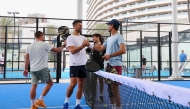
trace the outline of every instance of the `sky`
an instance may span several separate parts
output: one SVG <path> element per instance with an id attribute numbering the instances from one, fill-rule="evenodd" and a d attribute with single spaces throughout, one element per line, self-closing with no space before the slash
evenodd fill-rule
<path id="1" fill-rule="evenodd" d="M 77 17 L 77 0 L 0 0 L 0 16 L 14 16 L 6 13 L 9 11 L 13 12 L 17 11 L 21 14 L 15 15 L 21 17 L 25 17 L 28 15 L 26 14 L 39 13 L 44 14 L 47 16 L 45 17 L 51 18 L 76 19 Z M 87 7 L 86 0 L 83 0 L 83 19 L 86 19 L 86 13 Z"/>

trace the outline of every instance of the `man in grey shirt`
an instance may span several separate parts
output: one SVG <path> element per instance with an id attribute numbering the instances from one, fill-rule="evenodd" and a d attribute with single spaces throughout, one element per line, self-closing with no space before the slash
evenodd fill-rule
<path id="1" fill-rule="evenodd" d="M 28 46 L 26 52 L 25 69 L 23 73 L 24 76 L 27 76 L 28 74 L 28 66 L 30 62 L 31 82 L 32 84 L 30 92 L 31 105 L 31 109 L 38 109 L 38 106 L 46 108 L 46 106 L 44 102 L 44 97 L 48 92 L 52 86 L 53 84 L 53 82 L 49 72 L 50 72 L 48 68 L 48 52 L 52 51 L 55 52 L 59 52 L 64 48 L 66 43 L 64 43 L 64 45 L 58 48 L 55 48 L 49 44 L 45 42 L 44 41 L 44 34 L 40 31 L 38 31 L 35 33 L 36 41 L 29 45 Z M 36 90 L 38 83 L 39 80 L 44 83 L 47 83 L 46 87 L 43 90 L 41 95 L 38 100 L 35 101 L 36 94 Z"/>

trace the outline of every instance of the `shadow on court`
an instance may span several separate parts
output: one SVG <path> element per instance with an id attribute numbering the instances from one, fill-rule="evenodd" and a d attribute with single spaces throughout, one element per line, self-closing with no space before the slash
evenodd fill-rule
<path id="1" fill-rule="evenodd" d="M 4 85 L 0 85 L 0 109 L 30 109 L 31 102 L 29 97 L 30 97 L 29 93 L 30 89 L 30 84 L 2 84 Z M 51 90 L 50 91 L 46 96 L 45 98 L 45 102 L 47 106 L 47 108 L 45 109 L 60 109 L 64 108 L 62 106 L 65 99 L 66 90 L 69 84 L 67 83 L 59 83 L 61 84 L 54 83 Z M 77 87 L 76 87 L 69 101 L 69 105 L 70 105 L 69 109 L 74 109 L 75 104 L 76 102 L 76 97 L 75 92 L 76 94 Z M 45 85 L 46 84 L 39 84 L 38 87 L 36 95 L 37 99 L 40 96 L 42 88 L 43 89 Z M 86 103 L 84 99 L 84 97 L 82 97 L 81 101 L 81 105 L 83 108 L 84 109 L 90 109 Z"/>

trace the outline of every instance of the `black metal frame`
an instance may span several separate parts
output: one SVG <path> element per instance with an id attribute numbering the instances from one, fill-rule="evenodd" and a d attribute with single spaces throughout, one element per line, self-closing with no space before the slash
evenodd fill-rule
<path id="1" fill-rule="evenodd" d="M 150 47 L 151 53 L 151 60 L 147 62 L 151 62 L 151 66 L 153 62 L 158 62 L 158 79 L 160 82 L 161 78 L 160 72 L 162 65 L 161 67 L 161 62 L 165 62 L 161 60 L 161 46 L 162 44 L 158 42 L 161 42 L 161 38 L 162 38 L 160 35 L 161 32 L 165 32 L 169 33 L 169 41 L 167 42 L 169 45 L 169 58 L 170 74 L 171 76 L 172 70 L 171 45 L 171 32 L 165 31 L 161 31 L 160 29 L 160 25 L 163 24 L 172 24 L 170 23 L 163 23 L 145 22 L 128 22 L 128 21 L 126 22 L 120 22 L 121 25 L 120 26 L 119 33 L 123 35 L 123 31 L 127 33 L 128 32 L 132 31 L 136 32 L 140 32 L 139 33 L 140 42 L 139 45 L 136 44 L 132 45 L 126 45 L 127 51 L 126 55 L 127 57 L 127 67 L 131 67 L 131 62 L 140 62 L 141 67 L 142 65 L 142 57 L 141 59 L 142 53 L 142 49 L 144 48 L 144 44 L 145 42 L 143 39 L 143 32 L 152 32 L 157 33 L 157 40 L 157 45 L 153 45 L 147 46 L 145 47 Z M 157 31 L 152 31 L 134 30 L 128 30 L 127 25 L 128 27 L 128 23 L 132 23 L 143 24 L 147 23 L 152 24 L 157 24 Z M 77 20 L 75 19 L 68 19 L 50 18 L 43 18 L 25 17 L 15 17 L 16 18 L 29 18 L 36 19 L 36 25 L 35 27 L 19 26 L 14 26 L 15 27 L 19 28 L 18 29 L 18 35 L 20 34 L 19 31 L 20 28 L 35 28 L 36 32 L 37 31 L 40 29 L 38 28 L 42 28 L 44 33 L 47 32 L 44 30 L 48 27 L 40 27 L 39 24 L 39 19 L 43 19 L 62 20 Z M 20 39 L 34 39 L 35 41 L 35 38 L 8 38 L 8 33 L 7 35 L 8 29 L 6 28 L 10 27 L 12 28 L 13 26 L 3 26 L 0 25 L 0 27 L 5 27 L 5 42 L 5 60 L 7 60 L 7 51 L 8 39 L 14 39 L 18 40 L 18 52 L 20 52 L 20 45 L 20 43 L 25 44 L 29 44 L 20 42 Z M 56 82 L 59 83 L 59 80 L 61 76 L 61 60 L 62 56 L 61 53 L 58 53 L 57 56 L 57 61 L 53 61 L 53 62 L 57 62 L 56 78 Z M 130 58 L 130 51 L 131 51 L 135 49 L 140 49 L 140 60 L 138 61 L 131 61 Z M 158 54 L 158 61 L 153 61 L 152 56 L 153 56 L 152 51 L 152 46 L 157 46 Z M 21 70 L 19 66 L 21 61 L 19 61 L 20 59 L 20 53 L 18 57 L 19 59 L 18 61 L 4 61 L 5 63 L 4 69 L 5 67 L 6 70 L 6 66 L 7 62 L 13 62 L 11 63 L 18 62 L 18 69 L 16 70 Z M 108 21 L 100 20 L 82 20 L 85 21 L 103 22 L 107 22 Z M 57 47 L 60 47 L 61 45 L 60 41 L 60 37 L 57 37 Z M 136 42 L 138 41 L 133 41 L 127 40 L 130 38 L 127 38 L 128 37 L 126 33 L 126 37 L 127 43 L 128 42 Z M 3 79 L 7 79 L 6 76 L 6 71 L 4 70 L 4 74 Z M 13 18 L 13 17 L 7 16 L 0 16 L 1 17 Z M 131 46 L 138 46 L 137 48 L 131 48 Z M 180 25 L 190 25 L 188 24 L 183 24 L 177 23 Z M 89 29 L 92 30 L 103 30 L 101 29 Z M 90 35 L 85 35 L 86 37 L 90 37 Z M 124 28 L 125 23 L 126 23 L 126 28 Z M 84 30 L 90 30 L 85 28 Z M 108 36 L 102 36 L 105 37 L 110 37 Z M 12 70 L 15 71 L 13 68 L 12 66 Z M 190 43 L 190 42 L 184 42 L 186 43 Z M 125 29 L 127 30 L 123 30 L 123 28 Z M 65 58 L 64 55 L 63 58 Z M 72 29 L 71 27 L 70 29 Z M 183 32 L 185 32 L 184 30 Z M 188 31 L 187 33 L 189 33 Z M 15 43 L 14 41 L 13 43 Z M 63 65 L 64 67 L 64 64 Z"/>

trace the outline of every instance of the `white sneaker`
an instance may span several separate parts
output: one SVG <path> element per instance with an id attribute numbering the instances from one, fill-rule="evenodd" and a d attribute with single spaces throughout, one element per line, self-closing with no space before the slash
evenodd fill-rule
<path id="1" fill-rule="evenodd" d="M 122 106 L 115 108 L 117 109 L 123 109 L 120 107 Z"/>
<path id="2" fill-rule="evenodd" d="M 116 105 L 115 104 L 111 104 L 111 109 L 116 109 Z"/>
<path id="3" fill-rule="evenodd" d="M 182 72 L 181 75 L 184 76 L 184 72 Z"/>

